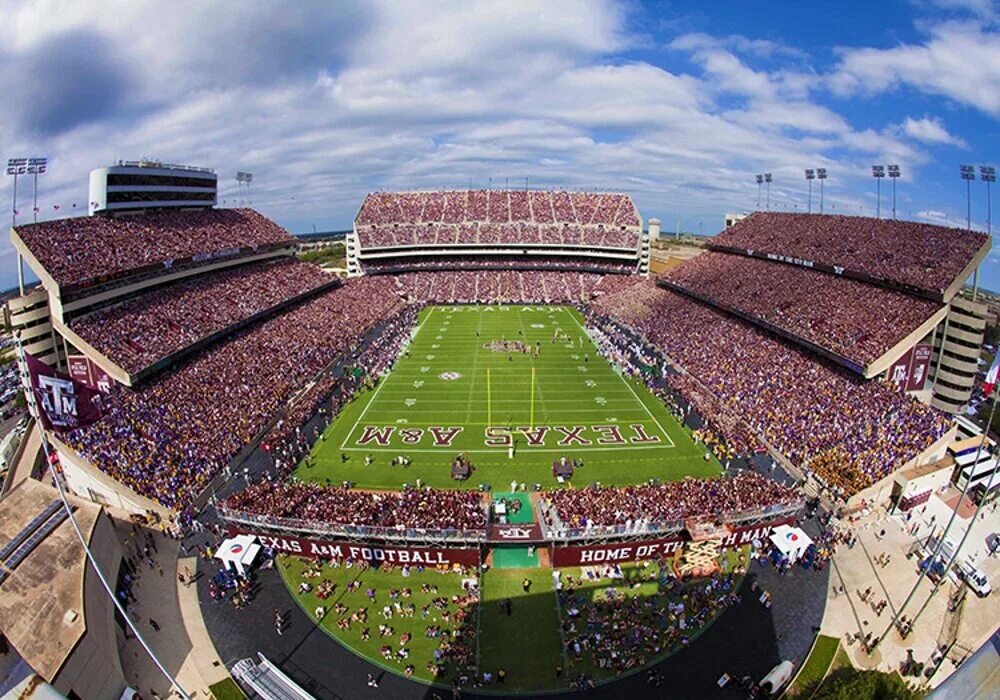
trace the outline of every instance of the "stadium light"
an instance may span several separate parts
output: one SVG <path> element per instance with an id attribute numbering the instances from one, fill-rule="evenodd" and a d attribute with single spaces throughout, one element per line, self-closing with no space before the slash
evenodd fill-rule
<path id="1" fill-rule="evenodd" d="M 820 214 L 823 214 L 824 210 L 824 182 L 827 177 L 827 172 L 826 168 L 817 168 L 816 175 L 820 183 Z"/>
<path id="2" fill-rule="evenodd" d="M 243 198 L 243 186 L 246 186 L 246 200 L 249 204 L 250 190 L 249 192 L 250 185 L 253 179 L 253 174 L 245 171 L 237 171 L 236 176 L 236 180 L 238 184 L 238 200 L 241 205 L 244 201 Z"/>
<path id="3" fill-rule="evenodd" d="M 811 213 L 811 192 L 812 182 L 815 177 L 815 171 L 812 169 L 805 169 L 805 178 L 808 183 L 808 213 Z"/>
<path id="4" fill-rule="evenodd" d="M 33 210 L 34 222 L 37 223 L 39 209 L 37 200 L 38 186 L 38 175 L 46 173 L 47 165 L 47 158 L 29 158 L 27 168 L 27 172 L 33 175 Z"/>
<path id="5" fill-rule="evenodd" d="M 887 165 L 887 172 L 892 184 L 892 216 L 895 221 L 896 218 L 896 181 L 900 176 L 901 173 L 899 165 Z"/>
<path id="6" fill-rule="evenodd" d="M 766 186 L 767 210 L 770 211 L 770 185 L 772 181 L 772 173 L 764 173 L 763 175 Z"/>
<path id="7" fill-rule="evenodd" d="M 763 174 L 756 174 L 755 179 L 758 185 L 758 189 L 757 210 L 760 210 L 761 204 L 763 178 Z"/>
<path id="8" fill-rule="evenodd" d="M 980 165 L 979 169 L 981 179 L 986 183 L 987 193 L 987 220 L 988 234 L 991 234 L 991 183 L 995 182 L 995 166 Z"/>
<path id="9" fill-rule="evenodd" d="M 880 219 L 880 181 L 885 175 L 885 169 L 883 165 L 872 165 L 871 172 L 876 181 L 876 217 Z"/>
<path id="10" fill-rule="evenodd" d="M 964 165 L 960 165 L 960 177 L 967 182 L 967 229 L 971 231 L 971 181 L 975 179 L 975 168 L 971 165 Z"/>

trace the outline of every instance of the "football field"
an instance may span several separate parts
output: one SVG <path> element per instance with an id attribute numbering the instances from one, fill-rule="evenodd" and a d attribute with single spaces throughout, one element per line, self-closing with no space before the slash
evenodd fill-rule
<path id="1" fill-rule="evenodd" d="M 439 487 L 477 487 L 484 482 L 498 488 L 515 481 L 551 487 L 557 483 L 550 470 L 553 461 L 563 457 L 583 461 L 573 478 L 574 485 L 639 483 L 655 477 L 664 480 L 719 474 L 721 466 L 698 445 L 642 383 L 627 378 L 601 356 L 585 330 L 579 312 L 569 306 L 440 306 L 423 309 L 412 341 L 389 375 L 382 378 L 373 390 L 360 394 L 344 409 L 314 448 L 310 466 L 301 466 L 297 476 L 306 479 L 355 482 L 358 487 L 395 489 L 417 481 Z M 450 461 L 463 452 L 475 469 L 465 483 L 451 479 Z M 394 457 L 407 457 L 409 466 L 391 466 Z"/>

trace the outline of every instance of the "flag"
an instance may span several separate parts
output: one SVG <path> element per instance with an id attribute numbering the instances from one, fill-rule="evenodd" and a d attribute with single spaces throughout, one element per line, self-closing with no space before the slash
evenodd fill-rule
<path id="1" fill-rule="evenodd" d="M 998 377 L 1000 374 L 1000 352 L 995 357 L 993 362 L 985 377 L 983 389 L 986 397 L 988 397 L 992 394 L 993 390 L 997 383 Z"/>
<path id="2" fill-rule="evenodd" d="M 61 432 L 66 432 L 94 423 L 103 416 L 102 398 L 100 393 L 80 382 L 40 361 L 28 353 L 23 353 L 29 371 L 31 386 L 38 408 L 40 419 L 44 428 Z"/>

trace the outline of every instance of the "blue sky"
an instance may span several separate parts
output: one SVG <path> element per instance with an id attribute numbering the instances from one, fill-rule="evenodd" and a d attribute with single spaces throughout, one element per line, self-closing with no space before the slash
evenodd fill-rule
<path id="1" fill-rule="evenodd" d="M 223 200 L 234 200 L 236 169 L 254 172 L 253 205 L 294 232 L 348 227 L 368 190 L 500 185 L 611 189 L 630 192 L 645 217 L 660 217 L 666 229 L 717 231 L 725 213 L 756 207 L 755 172 L 773 172 L 772 208 L 806 209 L 805 167 L 827 167 L 826 211 L 874 214 L 876 189 L 868 171 L 873 163 L 901 164 L 897 209 L 900 217 L 965 226 L 966 199 L 957 166 L 1000 161 L 1000 3 L 983 0 L 926 0 L 822 3 L 754 2 L 687 3 L 550 0 L 543 2 L 358 2 L 238 3 L 0 0 L 0 21 L 9 40 L 0 49 L 0 91 L 6 111 L 0 126 L 0 157 L 47 155 L 51 164 L 39 187 L 42 218 L 53 218 L 87 202 L 87 173 L 94 167 L 141 157 L 213 167 L 220 173 Z M 5 235 L 0 242 L 0 288 L 16 282 L 15 258 Z M 977 181 L 972 188 L 973 226 L 986 228 L 986 186 Z M 1000 252 L 984 268 L 985 285 L 1000 290 Z M 0 220 L 10 221 L 10 181 L 0 197 Z M 22 188 L 19 209 L 30 216 L 30 188 Z M 891 207 L 884 187 L 883 214 Z"/>

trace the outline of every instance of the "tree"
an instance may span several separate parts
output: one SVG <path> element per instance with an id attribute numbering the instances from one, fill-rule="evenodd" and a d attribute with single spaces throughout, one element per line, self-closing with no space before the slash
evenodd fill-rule
<path id="1" fill-rule="evenodd" d="M 911 689 L 897 673 L 885 673 L 878 671 L 859 671 L 851 667 L 845 667 L 833 672 L 826 678 L 813 696 L 811 700 L 856 700 L 860 698 L 867 700 L 916 700 L 924 696 L 924 692 Z"/>

